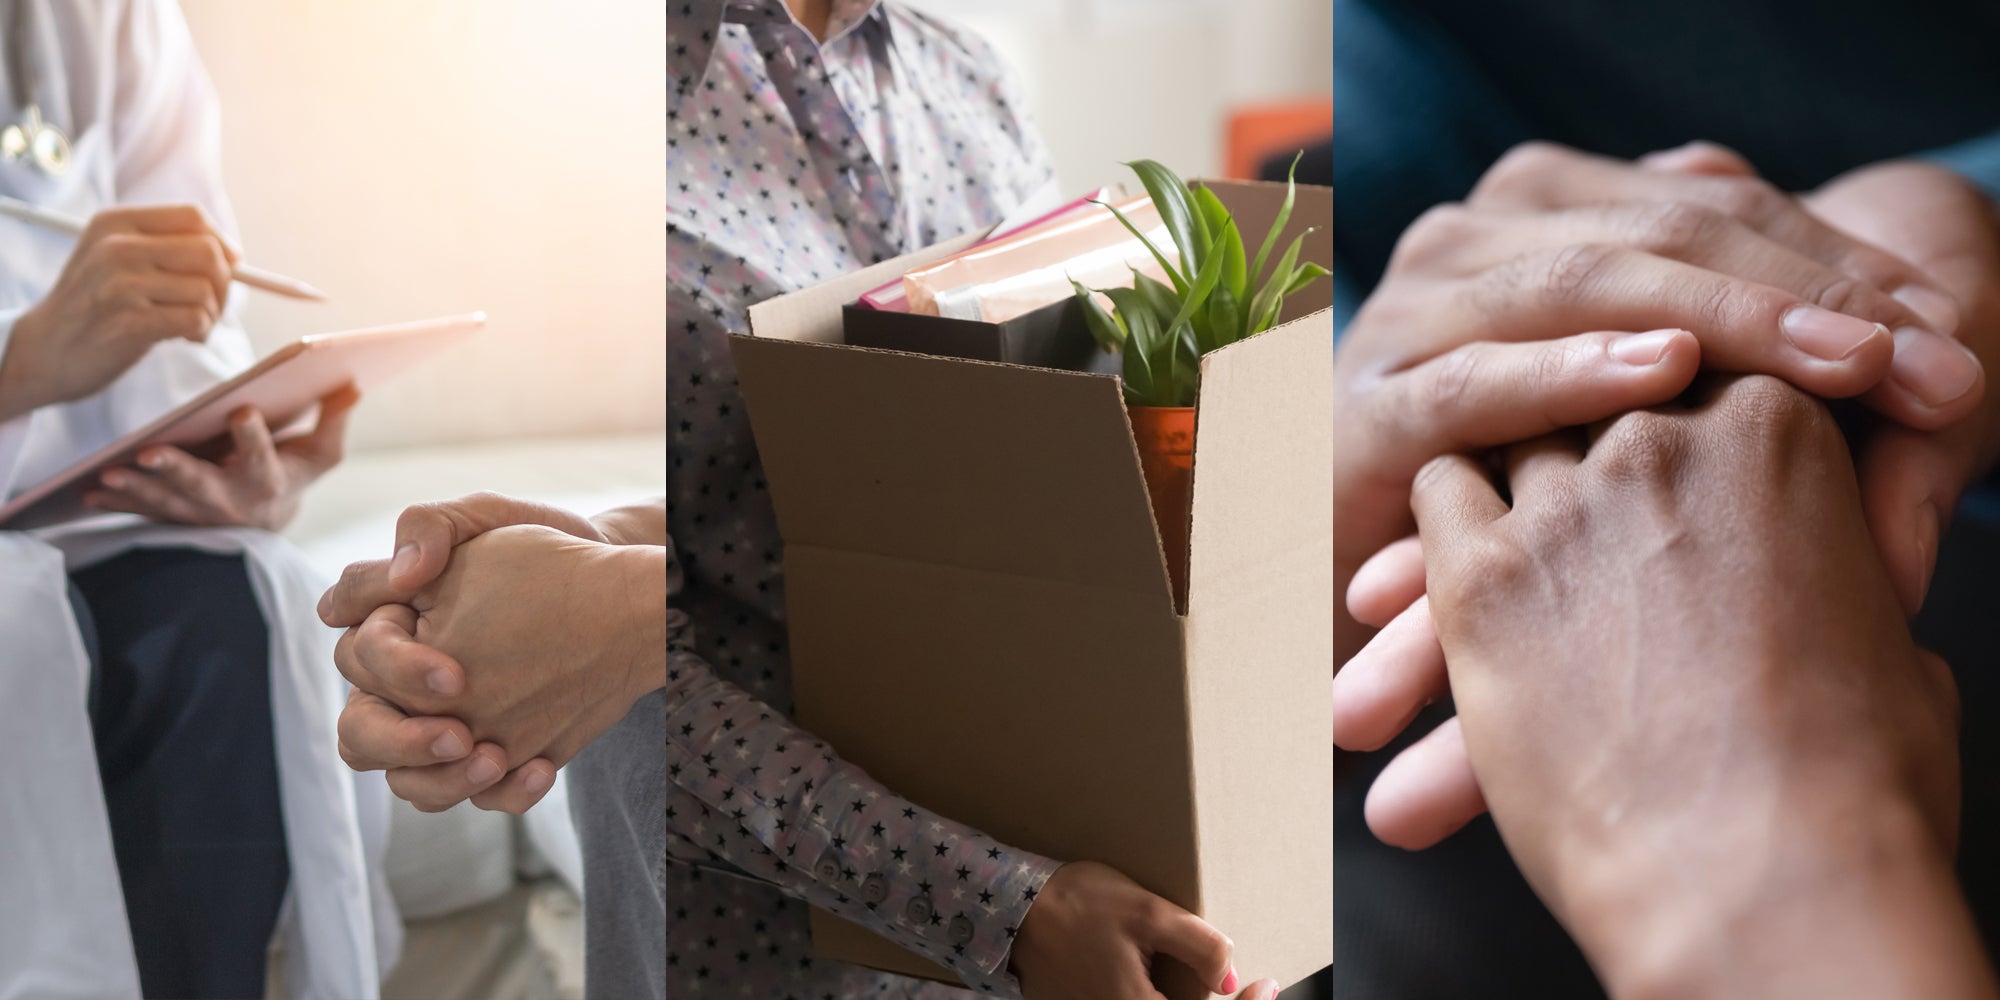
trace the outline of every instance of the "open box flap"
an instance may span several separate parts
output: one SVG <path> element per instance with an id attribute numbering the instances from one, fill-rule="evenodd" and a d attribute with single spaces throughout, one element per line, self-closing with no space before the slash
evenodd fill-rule
<path id="1" fill-rule="evenodd" d="M 1330 311 L 1321 311 L 1205 357 L 1196 440 L 1187 642 L 1189 699 L 1204 915 L 1235 936 L 1240 966 L 1289 982 L 1321 968 L 1331 957 L 1332 767 L 1324 726 L 1331 710 L 1332 510 L 1332 327 Z M 1257 740 L 1242 738 L 1245 718 L 1259 719 Z M 1256 829 L 1243 829 L 1239 816 L 1254 814 L 1263 820 Z M 1289 859 L 1284 867 L 1267 863 L 1272 855 Z"/>
<path id="2" fill-rule="evenodd" d="M 1118 384 L 1109 377 L 818 344 L 735 336 L 731 345 L 786 543 L 878 555 L 1160 596 L 1163 607 L 1169 599 L 1167 577 Z"/>
<path id="3" fill-rule="evenodd" d="M 752 334 L 758 337 L 829 344 L 842 343 L 842 308 L 873 289 L 900 278 L 905 272 L 942 259 L 969 247 L 986 236 L 983 230 L 940 243 L 807 288 L 752 305 L 747 312 Z"/>

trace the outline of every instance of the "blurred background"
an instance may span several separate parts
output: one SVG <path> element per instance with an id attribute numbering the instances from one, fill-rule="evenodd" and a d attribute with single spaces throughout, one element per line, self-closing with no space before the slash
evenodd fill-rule
<path id="1" fill-rule="evenodd" d="M 327 289 L 331 302 L 308 306 L 265 295 L 242 300 L 242 316 L 261 354 L 300 335 L 484 309 L 491 323 L 481 338 L 372 393 L 355 416 L 349 460 L 314 489 L 290 535 L 330 576 L 351 560 L 388 556 L 395 515 L 408 504 L 490 488 L 590 512 L 664 492 L 665 367 L 662 206 L 665 111 L 663 6 L 631 0 L 283 0 L 181 0 L 224 110 L 224 172 L 249 260 Z M 1327 0 L 913 0 L 915 5 L 984 33 L 1020 75 L 1067 192 L 1131 179 L 1120 161 L 1149 156 L 1188 176 L 1255 177 L 1266 158 L 1331 137 L 1331 9 Z M 397 802 L 388 865 L 410 931 L 403 960 L 385 990 L 389 998 L 525 1000 L 580 996 L 579 861 L 558 786 L 550 801 L 521 820 L 464 807 L 430 816 Z"/>
<path id="2" fill-rule="evenodd" d="M 283 0 L 181 0 L 224 111 L 224 173 L 249 259 L 327 289 L 332 300 L 315 306 L 257 294 L 238 302 L 260 354 L 300 335 L 484 309 L 490 326 L 479 338 L 374 391 L 355 414 L 349 459 L 312 490 L 289 536 L 330 576 L 351 560 L 389 556 L 395 516 L 408 504 L 490 488 L 590 512 L 664 493 L 665 359 L 661 202 L 664 138 L 664 7 L 630 0 Z M 409 934 L 384 996 L 430 1000 L 532 1000 L 581 996 L 580 861 L 560 785 L 522 820 L 465 806 L 430 816 L 396 801 L 386 867 Z"/>
<path id="3" fill-rule="evenodd" d="M 1066 191 L 1079 193 L 1101 184 L 1132 180 L 1121 162 L 1143 157 L 1158 160 L 1184 176 L 1256 177 L 1258 163 L 1269 154 L 1331 140 L 1332 13 L 1330 0 L 913 0 L 908 4 L 963 23 L 985 36 L 1020 75 Z"/>

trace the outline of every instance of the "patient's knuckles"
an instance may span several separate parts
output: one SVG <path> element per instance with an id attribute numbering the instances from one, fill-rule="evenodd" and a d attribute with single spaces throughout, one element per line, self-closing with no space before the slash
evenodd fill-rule
<path id="1" fill-rule="evenodd" d="M 1623 487 L 1641 486 L 1649 488 L 1667 485 L 1676 480 L 1692 454 L 1689 426 L 1685 417 L 1652 410 L 1642 410 L 1621 415 L 1610 422 L 1599 435 L 1585 462 L 1603 481 Z"/>
<path id="2" fill-rule="evenodd" d="M 1710 408 L 1714 420 L 1733 436 L 1736 447 L 1767 463 L 1779 458 L 1824 457 L 1845 447 L 1837 425 L 1823 402 L 1781 380 L 1767 376 L 1749 376 L 1735 380 L 1721 391 Z"/>

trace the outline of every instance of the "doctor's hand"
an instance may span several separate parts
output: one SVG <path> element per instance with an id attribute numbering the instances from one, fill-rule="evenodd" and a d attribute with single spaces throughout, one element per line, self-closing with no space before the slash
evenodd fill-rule
<path id="1" fill-rule="evenodd" d="M 140 360 L 155 343 L 176 338 L 202 343 L 223 312 L 237 254 L 197 206 L 111 208 L 93 217 L 47 296 L 17 318 L 0 365 L 0 421 L 46 406 L 79 399 L 98 393 Z"/>
<path id="2" fill-rule="evenodd" d="M 315 428 L 308 434 L 277 443 L 260 414 L 247 406 L 230 418 L 231 451 L 214 463 L 170 446 L 149 446 L 137 455 L 138 468 L 114 467 L 100 473 L 98 486 L 86 492 L 82 500 L 88 506 L 102 510 L 140 514 L 160 522 L 204 526 L 245 526 L 280 531 L 296 515 L 305 488 L 340 462 L 344 454 L 346 425 L 360 394 L 349 387 L 323 399 Z"/>
<path id="3" fill-rule="evenodd" d="M 425 736 L 453 735 L 491 745 L 504 756 L 496 765 L 542 758 L 552 768 L 526 768 L 506 781 L 519 783 L 522 796 L 501 807 L 538 799 L 554 772 L 627 714 L 636 700 L 665 684 L 665 610 L 663 548 L 600 544 L 540 525 L 514 525 L 487 531 L 456 548 L 444 573 L 414 594 L 409 605 L 380 606 L 341 638 L 335 663 L 365 698 L 352 701 L 342 719 L 342 739 L 351 759 L 391 767 L 422 766 L 440 758 L 407 752 L 425 741 L 404 734 L 415 729 Z M 476 759 L 427 773 L 390 773 L 391 788 L 425 808 L 442 808 L 481 790 L 481 779 L 497 777 Z M 436 720 L 462 721 L 464 733 Z M 426 717 L 412 728 L 409 715 Z M 382 710 L 393 706 L 402 719 Z"/>
<path id="4" fill-rule="evenodd" d="M 1365 559 L 1412 530 L 1407 494 L 1415 471 L 1435 456 L 1498 446 L 1672 399 L 1700 368 L 1774 375 L 1825 399 L 1858 396 L 1891 420 L 1924 430 L 1965 418 L 1979 401 L 1984 378 L 1977 360 L 1953 339 L 1960 319 L 1952 295 L 1927 270 L 1817 219 L 1802 203 L 1754 177 L 1631 164 L 1537 143 L 1513 150 L 1487 173 L 1464 204 L 1440 206 L 1420 219 L 1401 237 L 1383 280 L 1355 317 L 1334 358 L 1341 436 L 1335 447 L 1336 581 L 1341 588 Z M 1342 614 L 1337 617 L 1336 656 L 1344 661 L 1363 634 Z"/>
<path id="5" fill-rule="evenodd" d="M 1019 980 L 1024 1000 L 1161 1000 L 1162 995 L 1155 987 L 1156 959 L 1170 959 L 1179 966 L 1167 975 L 1189 976 L 1208 992 L 1226 995 L 1234 1000 L 1275 1000 L 1278 985 L 1269 979 L 1245 984 L 1231 963 L 1233 944 L 1224 934 L 1200 918 L 1151 893 L 1115 869 L 1090 861 L 1063 864 L 1047 881 L 1019 926 L 1011 951 L 1010 966 Z"/>

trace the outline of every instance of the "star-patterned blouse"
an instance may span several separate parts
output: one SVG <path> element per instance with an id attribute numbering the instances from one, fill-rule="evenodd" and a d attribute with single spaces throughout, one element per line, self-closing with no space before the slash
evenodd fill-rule
<path id="1" fill-rule="evenodd" d="M 791 705 L 779 534 L 727 348 L 727 333 L 745 331 L 748 305 L 994 223 L 1053 179 L 1049 157 L 1027 123 L 1019 95 L 989 47 L 964 31 L 891 2 L 836 0 L 823 45 L 793 19 L 782 0 L 667 0 L 668 543 L 667 830 L 667 995 L 674 998 L 965 997 L 965 991 L 811 958 L 807 904 L 831 909 L 954 971 L 978 993 L 1012 997 L 1019 989 L 1006 968 L 1013 933 L 1057 863 L 994 841 L 885 788 L 786 717 Z"/>

